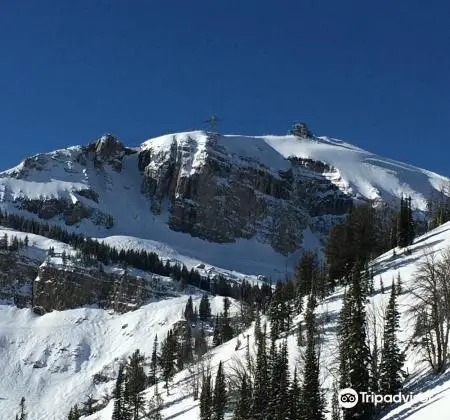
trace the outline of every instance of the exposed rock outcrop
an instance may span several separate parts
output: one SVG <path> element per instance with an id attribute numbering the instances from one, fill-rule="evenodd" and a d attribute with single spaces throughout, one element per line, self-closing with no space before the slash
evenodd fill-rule
<path id="1" fill-rule="evenodd" d="M 110 308 L 120 312 L 124 312 L 136 309 L 153 297 L 158 296 L 169 296 L 171 288 L 161 281 L 159 276 L 155 275 L 150 278 L 130 275 L 124 272 L 118 273 L 107 273 L 98 268 L 92 268 L 64 266 L 56 266 L 45 263 L 39 267 L 38 275 L 33 283 L 33 305 L 41 307 L 46 311 L 70 309 L 85 305 L 96 304 L 104 308 Z"/>
<path id="2" fill-rule="evenodd" d="M 87 153 L 93 153 L 94 155 L 93 161 L 95 166 L 100 167 L 106 164 L 111 166 L 116 172 L 121 172 L 124 156 L 135 153 L 132 149 L 127 148 L 119 139 L 111 134 L 105 134 L 94 143 L 92 143 L 85 149 Z"/>
<path id="3" fill-rule="evenodd" d="M 32 284 L 37 275 L 38 270 L 37 266 L 25 258 L 23 257 L 19 258 L 16 252 L 6 251 L 0 251 L 0 300 L 11 301 L 18 307 L 26 307 L 32 303 Z"/>
<path id="4" fill-rule="evenodd" d="M 106 214 L 95 208 L 89 206 L 79 201 L 75 202 L 71 202 L 62 198 L 58 199 L 54 198 L 43 198 L 41 199 L 19 199 L 15 201 L 19 203 L 20 208 L 35 214 L 41 219 L 48 220 L 58 216 L 62 218 L 66 225 L 70 226 L 78 223 L 85 219 L 90 218 L 94 224 L 110 228 L 115 224 L 112 216 Z M 96 197 L 95 193 L 91 190 L 85 189 L 76 193 L 86 197 L 86 192 L 89 191 L 90 197 L 94 202 Z"/>
<path id="5" fill-rule="evenodd" d="M 206 143 L 202 162 L 192 170 L 194 156 L 199 153 L 197 142 L 189 138 L 178 141 L 174 139 L 169 149 L 154 149 L 151 144 L 139 153 L 139 167 L 143 174 L 142 191 L 152 199 L 151 210 L 159 214 L 164 203 L 168 202 L 170 214 L 169 224 L 172 229 L 185 232 L 215 242 L 232 242 L 239 238 L 256 238 L 269 244 L 284 255 L 301 247 L 303 229 L 317 222 L 317 218 L 324 217 L 324 223 L 333 223 L 333 217 L 341 217 L 352 204 L 352 199 L 341 191 L 322 174 L 333 169 L 317 162 L 297 159 L 290 160 L 291 168 L 285 171 L 275 171 L 259 162 L 245 157 L 229 155 L 211 136 Z"/>

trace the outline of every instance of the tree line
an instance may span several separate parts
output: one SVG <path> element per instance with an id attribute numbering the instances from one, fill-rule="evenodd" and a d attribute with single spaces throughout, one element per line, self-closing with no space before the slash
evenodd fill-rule
<path id="1" fill-rule="evenodd" d="M 256 284 L 252 285 L 246 280 L 240 283 L 230 281 L 220 274 L 212 278 L 208 276 L 202 276 L 199 271 L 193 268 L 189 269 L 183 264 L 172 264 L 167 259 L 166 263 L 155 253 L 142 250 L 123 249 L 119 250 L 115 247 L 83 235 L 69 232 L 60 227 L 41 222 L 34 219 L 28 219 L 19 215 L 0 211 L 0 225 L 24 232 L 43 236 L 69 245 L 78 251 L 78 256 L 83 264 L 89 265 L 94 263 L 109 264 L 120 264 L 126 267 L 132 267 L 163 276 L 167 276 L 179 282 L 183 290 L 188 285 L 197 287 L 210 293 L 245 301 L 252 304 L 256 303 L 261 307 L 265 306 L 272 292 L 270 284 L 264 284 L 260 286 Z M 5 239 L 0 239 L 0 246 L 12 250 L 21 246 L 21 242 L 13 238 L 11 245 L 3 245 Z M 50 256 L 54 253 L 54 249 L 49 249 Z M 24 242 L 25 247 L 28 243 L 27 237 Z M 66 254 L 64 258 L 71 259 Z"/>

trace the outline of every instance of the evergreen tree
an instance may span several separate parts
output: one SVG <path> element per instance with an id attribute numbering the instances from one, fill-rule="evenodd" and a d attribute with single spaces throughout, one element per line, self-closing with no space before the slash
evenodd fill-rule
<path id="1" fill-rule="evenodd" d="M 75 404 L 70 410 L 68 417 L 68 420 L 79 420 L 81 416 L 81 414 L 79 410 L 77 405 Z"/>
<path id="2" fill-rule="evenodd" d="M 182 360 L 183 364 L 186 363 L 191 363 L 193 359 L 192 337 L 191 325 L 187 325 L 184 331 L 183 339 L 181 347 L 181 353 L 180 357 Z"/>
<path id="3" fill-rule="evenodd" d="M 145 403 L 143 395 L 141 394 L 144 390 L 147 384 L 147 380 L 144 369 L 145 357 L 141 354 L 139 350 L 136 350 L 129 358 L 126 368 L 126 380 L 125 384 L 126 394 L 129 405 L 132 420 L 138 420 L 145 409 Z"/>
<path id="4" fill-rule="evenodd" d="M 224 420 L 225 410 L 227 399 L 227 393 L 226 389 L 225 378 L 222 362 L 220 360 L 217 373 L 215 381 L 214 393 L 213 398 L 213 420 Z"/>
<path id="5" fill-rule="evenodd" d="M 301 393 L 302 397 L 301 420 L 321 420 L 325 418 L 324 413 L 324 406 L 321 393 L 319 378 L 320 371 L 319 362 L 316 351 L 316 323 L 314 311 L 315 307 L 314 297 L 310 297 L 308 304 L 308 308 L 305 317 L 307 333 L 307 343 L 305 355 L 302 391 Z"/>
<path id="6" fill-rule="evenodd" d="M 214 326 L 213 337 L 213 344 L 215 348 L 221 344 L 222 344 L 221 324 L 221 319 L 220 319 L 218 314 L 217 313 Z"/>
<path id="7" fill-rule="evenodd" d="M 398 217 L 397 232 L 397 245 L 403 248 L 413 243 L 415 232 L 414 222 L 412 212 L 411 197 L 405 198 L 401 197 L 400 210 Z"/>
<path id="8" fill-rule="evenodd" d="M 399 272 L 397 276 L 396 292 L 396 296 L 397 296 L 401 295 L 403 291 L 402 282 L 401 277 Z"/>
<path id="9" fill-rule="evenodd" d="M 150 374 L 148 380 L 150 386 L 156 384 L 157 380 L 158 355 L 158 339 L 156 334 L 155 337 L 152 352 L 150 363 Z"/>
<path id="10" fill-rule="evenodd" d="M 269 361 L 270 383 L 269 408 L 268 417 L 277 420 L 288 418 L 289 414 L 289 383 L 287 353 L 287 346 L 285 340 L 283 343 L 277 350 L 276 348 L 275 341 L 272 341 Z"/>
<path id="11" fill-rule="evenodd" d="M 126 402 L 125 401 L 124 389 L 125 383 L 125 364 L 120 364 L 115 386 L 113 391 L 114 405 L 112 417 L 112 420 L 124 420 L 128 418 L 124 411 L 126 411 L 125 406 Z"/>
<path id="12" fill-rule="evenodd" d="M 202 379 L 202 385 L 200 399 L 200 420 L 213 420 L 213 397 L 211 385 L 211 379 L 210 375 L 205 374 Z"/>
<path id="13" fill-rule="evenodd" d="M 271 333 L 273 337 L 278 338 L 280 333 L 287 331 L 289 329 L 291 312 L 290 303 L 287 298 L 284 287 L 282 282 L 278 282 L 271 300 L 268 314 L 271 322 Z"/>
<path id="14" fill-rule="evenodd" d="M 382 357 L 380 369 L 380 392 L 387 394 L 395 394 L 401 389 L 402 379 L 401 375 L 404 359 L 404 357 L 400 351 L 397 340 L 397 332 L 399 328 L 399 320 L 400 316 L 397 309 L 396 296 L 396 288 L 393 280 L 392 282 L 391 293 L 386 313 L 384 331 Z"/>
<path id="15" fill-rule="evenodd" d="M 366 327 L 365 298 L 361 288 L 361 279 L 359 270 L 355 269 L 352 273 L 352 282 L 348 292 L 344 300 L 344 305 L 341 312 L 340 323 L 341 342 L 340 345 L 340 358 L 341 388 L 350 387 L 356 390 L 362 390 L 371 391 L 371 380 L 370 373 L 371 359 L 370 350 L 367 344 L 366 335 Z M 373 411 L 373 406 L 369 404 L 359 404 L 350 409 L 346 409 L 344 413 L 344 420 L 355 419 L 370 419 Z"/>
<path id="16" fill-rule="evenodd" d="M 197 334 L 194 341 L 194 350 L 197 356 L 197 357 L 201 357 L 203 355 L 208 351 L 208 347 L 205 336 L 205 332 L 203 328 L 202 328 L 200 332 L 200 334 Z"/>
<path id="17" fill-rule="evenodd" d="M 8 248 L 8 235 L 5 233 L 0 239 L 0 250 L 7 250 Z"/>
<path id="18" fill-rule="evenodd" d="M 290 390 L 289 401 L 289 415 L 288 420 L 296 420 L 301 419 L 302 410 L 301 409 L 301 403 L 302 399 L 301 390 L 298 381 L 297 368 L 294 369 L 294 375 Z"/>
<path id="19" fill-rule="evenodd" d="M 193 303 L 192 297 L 190 296 L 187 303 L 185 308 L 184 315 L 185 319 L 189 322 L 192 322 L 194 318 L 194 314 Z"/>
<path id="20" fill-rule="evenodd" d="M 205 322 L 209 320 L 211 316 L 211 308 L 208 296 L 204 293 L 203 295 L 200 302 L 199 309 L 199 317 L 202 322 Z"/>
<path id="21" fill-rule="evenodd" d="M 25 398 L 23 396 L 20 401 L 19 408 L 19 412 L 18 417 L 17 415 L 18 420 L 26 420 L 28 416 L 26 410 L 25 402 Z"/>
<path id="22" fill-rule="evenodd" d="M 252 402 L 252 418 L 255 420 L 265 420 L 268 418 L 267 413 L 267 404 L 269 400 L 270 385 L 268 367 L 268 363 L 266 349 L 266 330 L 261 335 L 258 344 L 256 358 L 255 374 L 253 391 Z"/>
<path id="23" fill-rule="evenodd" d="M 234 412 L 233 420 L 252 420 L 251 409 L 252 399 L 252 395 L 251 382 L 248 377 L 246 373 L 244 373 L 241 382 L 239 390 L 239 398 L 236 405 Z"/>
<path id="24" fill-rule="evenodd" d="M 162 376 L 165 382 L 165 386 L 168 393 L 168 388 L 169 382 L 175 373 L 176 351 L 176 340 L 173 334 L 172 330 L 168 332 L 166 340 L 162 343 L 161 350 L 160 362 L 162 370 Z"/>
<path id="25" fill-rule="evenodd" d="M 221 322 L 221 338 L 222 342 L 226 342 L 232 339 L 234 334 L 233 329 L 230 324 L 229 307 L 230 309 L 230 301 L 228 297 L 223 298 L 223 305 L 224 309 Z"/>
<path id="26" fill-rule="evenodd" d="M 295 285 L 296 291 L 296 301 L 298 313 L 302 312 L 302 299 L 306 296 L 310 294 L 312 288 L 313 280 L 315 273 L 319 266 L 317 254 L 310 251 L 305 251 L 302 255 L 295 269 L 294 276 Z"/>
<path id="27" fill-rule="evenodd" d="M 407 230 L 408 234 L 407 235 L 408 241 L 408 245 L 410 245 L 413 243 L 415 235 L 415 225 L 413 217 L 412 208 L 412 201 L 410 196 L 408 197 L 407 212 L 407 221 L 408 225 L 407 226 Z"/>

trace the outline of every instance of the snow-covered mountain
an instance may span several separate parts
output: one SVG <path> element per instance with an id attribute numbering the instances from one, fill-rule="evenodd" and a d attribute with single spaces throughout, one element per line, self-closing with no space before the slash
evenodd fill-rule
<path id="1" fill-rule="evenodd" d="M 378 156 L 339 140 L 323 137 L 221 135 L 198 131 L 163 136 L 145 141 L 139 147 L 127 148 L 110 134 L 87 146 L 77 146 L 27 158 L 17 166 L 0 174 L 0 208 L 63 226 L 67 229 L 102 239 L 119 247 L 143 248 L 191 266 L 206 263 L 207 267 L 250 274 L 261 274 L 279 277 L 294 264 L 300 248 L 320 248 L 331 226 L 340 221 L 353 201 L 360 200 L 397 205 L 402 194 L 411 196 L 413 207 L 419 211 L 425 211 L 427 196 L 434 190 L 439 190 L 448 179 L 435 173 Z"/>
<path id="2" fill-rule="evenodd" d="M 427 198 L 432 190 L 438 190 L 450 180 L 435 173 L 380 157 L 344 142 L 324 137 L 220 135 L 198 131 L 168 135 L 145 141 L 138 147 L 126 147 L 113 136 L 105 135 L 94 143 L 37 155 L 0 174 L 0 209 L 59 226 L 67 230 L 95 238 L 119 249 L 145 250 L 157 253 L 164 260 L 182 263 L 205 276 L 223 275 L 229 279 L 259 281 L 258 273 L 281 279 L 296 260 L 300 248 L 320 248 L 330 227 L 342 220 L 353 201 L 368 201 L 376 205 L 396 206 L 402 195 L 411 195 L 413 208 L 419 213 L 425 211 Z M 197 305 L 203 292 L 193 287 L 182 292 L 173 279 L 145 272 L 115 265 L 84 267 L 77 262 L 75 248 L 52 239 L 0 227 L 0 239 L 5 235 L 28 241 L 28 246 L 19 250 L 12 264 L 8 252 L 0 252 L 0 418 L 14 418 L 21 396 L 26 397 L 30 413 L 29 420 L 64 419 L 71 405 L 84 401 L 89 393 L 97 397 L 111 391 L 120 361 L 137 348 L 150 355 L 155 334 L 161 339 L 181 319 L 189 293 Z M 411 375 L 407 385 L 431 398 L 426 404 L 407 403 L 397 407 L 386 415 L 385 419 L 421 420 L 433 415 L 436 420 L 444 419 L 444 409 L 450 402 L 450 383 L 444 374 L 437 383 L 429 377 L 419 355 L 407 347 L 414 326 L 406 310 L 411 297 L 406 293 L 400 296 L 402 344 L 407 351 L 407 367 Z M 424 250 L 437 253 L 450 245 L 450 225 L 446 224 L 416 239 L 409 252 L 389 251 L 371 263 L 376 276 L 375 291 L 367 308 L 383 308 L 389 296 L 381 291 L 380 278 L 387 284 L 400 273 L 406 291 L 424 255 Z M 110 289 L 125 283 L 145 292 L 145 299 L 132 303 L 133 312 L 121 313 L 94 306 L 54 311 L 39 315 L 30 307 L 19 309 L 11 304 L 10 294 L 22 296 L 26 306 L 35 292 L 42 293 L 51 309 L 69 307 L 60 297 L 70 298 L 73 285 L 84 293 L 104 291 L 108 303 Z M 326 319 L 324 341 L 321 351 L 321 382 L 329 397 L 337 348 L 336 329 L 337 317 L 342 304 L 343 290 L 339 289 L 320 304 L 318 316 Z M 164 417 L 174 419 L 199 419 L 199 407 L 190 394 L 187 377 L 192 373 L 185 369 L 175 375 L 168 394 L 164 393 Z M 221 360 L 228 371 L 244 356 L 246 336 L 254 345 L 253 328 L 211 351 L 207 355 L 214 369 Z M 297 340 L 294 333 L 287 335 L 291 368 L 300 361 Z M 110 420 L 112 409 L 111 403 L 89 419 Z M 212 297 L 212 314 L 222 311 L 222 298 Z M 109 286 L 90 289 L 90 279 L 109 282 Z M 58 287 L 67 289 L 70 293 L 52 293 Z M 154 389 L 148 388 L 145 395 L 150 398 Z M 63 263 L 63 254 L 74 258 Z M 48 248 L 54 249 L 56 255 L 48 256 Z M 300 320 L 300 316 L 294 319 L 293 331 Z M 233 302 L 232 311 L 239 311 L 237 303 Z"/>

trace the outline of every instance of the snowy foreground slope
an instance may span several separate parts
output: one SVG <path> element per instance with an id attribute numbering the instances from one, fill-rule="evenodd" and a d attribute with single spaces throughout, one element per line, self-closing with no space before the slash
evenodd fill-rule
<path id="1" fill-rule="evenodd" d="M 82 401 L 91 392 L 100 397 L 106 390 L 112 391 L 114 380 L 95 387 L 92 383 L 93 375 L 100 372 L 114 379 L 118 366 L 118 361 L 137 348 L 150 355 L 154 334 L 162 338 L 175 322 L 181 319 L 187 295 L 175 298 L 151 303 L 134 312 L 120 315 L 93 308 L 83 308 L 61 312 L 55 311 L 40 317 L 35 315 L 28 309 L 20 309 L 10 306 L 0 306 L 0 404 L 2 408 L 0 418 L 13 418 L 20 396 L 26 396 L 30 412 L 29 420 L 63 419 L 72 404 Z M 418 266 L 428 252 L 440 252 L 450 246 L 450 222 L 417 239 L 408 255 L 398 250 L 395 259 L 391 250 L 374 261 L 375 283 L 375 293 L 367 307 L 368 316 L 383 309 L 389 297 L 389 286 L 393 278 L 400 274 L 402 279 L 404 292 L 399 299 L 399 308 L 402 314 L 400 339 L 406 349 L 413 330 L 413 321 L 406 312 L 411 299 L 407 292 Z M 405 368 L 409 371 L 410 377 L 407 388 L 422 398 L 427 398 L 426 402 L 414 401 L 395 407 L 384 416 L 382 420 L 421 420 L 431 418 L 435 420 L 447 420 L 450 406 L 450 374 L 446 373 L 438 378 L 428 375 L 426 366 L 421 363 L 419 355 L 408 350 Z M 337 353 L 336 326 L 342 302 L 343 290 L 339 289 L 318 307 L 318 318 L 327 320 L 323 326 L 324 342 L 321 349 L 322 385 L 328 393 L 337 368 L 335 357 Z M 185 420 L 199 420 L 198 401 L 193 400 L 187 378 L 190 373 L 185 369 L 174 377 L 167 396 L 161 382 L 160 391 L 165 403 L 163 414 L 166 418 Z M 249 334 L 251 347 L 253 347 L 253 329 L 251 328 L 240 337 L 241 345 L 237 350 L 237 338 L 209 351 L 208 356 L 214 371 L 221 359 L 228 371 L 241 359 L 245 357 L 245 335 Z M 287 336 L 291 368 L 300 363 L 295 334 Z M 111 402 L 106 408 L 89 418 L 107 420 L 111 418 L 112 406 Z M 217 297 L 211 300 L 213 313 L 222 311 L 222 298 Z M 153 389 L 148 389 L 145 394 L 149 399 L 152 395 Z M 380 277 L 383 281 L 385 292 L 381 294 Z M 196 304 L 201 296 L 195 296 Z"/>
<path id="2" fill-rule="evenodd" d="M 403 254 L 397 249 L 398 254 L 394 259 L 392 250 L 380 257 L 372 263 L 375 273 L 375 293 L 366 307 L 369 318 L 387 306 L 391 281 L 400 274 L 405 292 L 399 297 L 399 307 L 401 314 L 401 327 L 400 340 L 406 349 L 412 334 L 414 321 L 407 313 L 408 306 L 411 301 L 407 291 L 416 270 L 427 253 L 438 253 L 450 246 L 450 222 L 417 239 L 412 247 L 410 255 Z M 446 373 L 439 377 L 430 376 L 419 354 L 407 350 L 405 369 L 411 374 L 404 391 L 414 393 L 418 399 L 396 406 L 392 406 L 390 411 L 382 415 L 382 420 L 421 420 L 433 418 L 435 420 L 447 420 L 450 407 L 450 373 Z M 318 318 L 326 317 L 329 321 L 323 324 L 324 340 L 321 350 L 321 369 L 322 385 L 330 399 L 333 376 L 337 375 L 337 346 L 336 329 L 339 313 L 342 303 L 343 290 L 341 289 L 326 299 L 318 308 Z M 188 384 L 189 371 L 183 371 L 176 375 L 167 396 L 162 390 L 162 382 L 159 388 L 165 403 L 164 416 L 171 419 L 199 420 L 199 410 L 198 401 L 193 401 Z M 217 368 L 219 361 L 224 362 L 226 371 L 230 372 L 237 363 L 245 358 L 245 345 L 243 344 L 236 350 L 238 340 L 242 343 L 246 342 L 246 336 L 250 335 L 250 345 L 254 348 L 253 327 L 242 335 L 212 350 L 208 353 L 213 371 Z M 302 364 L 295 335 L 286 336 L 288 343 L 290 364 L 293 372 L 294 367 Z M 113 406 L 111 402 L 104 410 L 87 418 L 91 419 L 111 420 Z M 383 321 L 379 320 L 378 333 L 382 335 Z M 153 387 L 145 392 L 149 399 L 153 394 Z M 385 292 L 381 294 L 380 277 L 383 281 Z"/>
<path id="3" fill-rule="evenodd" d="M 100 238 L 119 247 L 143 248 L 157 252 L 163 257 L 184 262 L 189 267 L 204 263 L 211 269 L 234 271 L 249 274 L 261 274 L 279 278 L 296 262 L 299 252 L 279 253 L 266 242 L 259 240 L 259 228 L 250 239 L 239 238 L 229 243 L 218 243 L 196 237 L 169 226 L 171 215 L 168 197 L 164 199 L 159 215 L 150 211 L 155 198 L 142 192 L 145 175 L 140 167 L 142 156 L 151 151 L 151 160 L 145 171 L 158 170 L 167 165 L 175 149 L 181 166 L 179 178 L 193 176 L 204 168 L 209 154 L 216 153 L 218 159 L 233 167 L 262 169 L 278 180 L 282 172 L 293 168 L 289 158 L 294 157 L 326 163 L 330 166 L 329 171 L 316 176 L 334 185 L 346 196 L 356 199 L 379 201 L 397 205 L 402 195 L 411 195 L 414 209 L 424 212 L 427 198 L 432 190 L 439 190 L 448 179 L 429 171 L 381 157 L 339 140 L 324 137 L 312 138 L 301 138 L 293 136 L 261 136 L 257 137 L 230 135 L 217 136 L 201 131 L 167 135 L 146 141 L 138 147 L 119 150 L 120 169 L 109 163 L 110 158 L 87 151 L 86 147 L 76 146 L 28 158 L 17 166 L 0 174 L 0 208 L 36 218 L 24 204 L 24 200 L 63 200 L 71 205 L 87 206 L 93 213 L 90 217 L 66 223 L 61 215 L 46 214 L 46 222 L 60 225 L 69 230 Z M 304 214 L 300 234 L 302 248 L 320 248 L 334 216 Z M 114 221 L 113 227 L 106 227 L 102 221 L 108 214 Z M 273 202 L 272 196 L 268 196 L 267 203 Z M 286 204 L 280 201 L 280 209 Z M 271 223 L 270 217 L 263 222 Z M 94 193 L 86 196 L 86 191 Z M 98 142 L 104 142 L 103 136 Z"/>
<path id="4" fill-rule="evenodd" d="M 151 303 L 135 311 L 120 315 L 93 308 L 83 308 L 61 312 L 55 311 L 40 317 L 34 314 L 28 309 L 18 309 L 12 306 L 0 305 L 0 419 L 14 418 L 20 398 L 25 395 L 30 413 L 29 420 L 65 419 L 72 405 L 81 401 L 92 392 L 98 396 L 102 396 L 102 387 L 94 388 L 92 381 L 95 373 L 115 376 L 120 361 L 138 348 L 148 355 L 151 351 L 155 334 L 162 339 L 175 322 L 181 319 L 188 296 L 182 296 Z M 217 297 L 210 300 L 213 313 L 219 312 L 222 307 L 222 298 Z M 194 302 L 198 305 L 200 296 L 193 296 Z"/>

